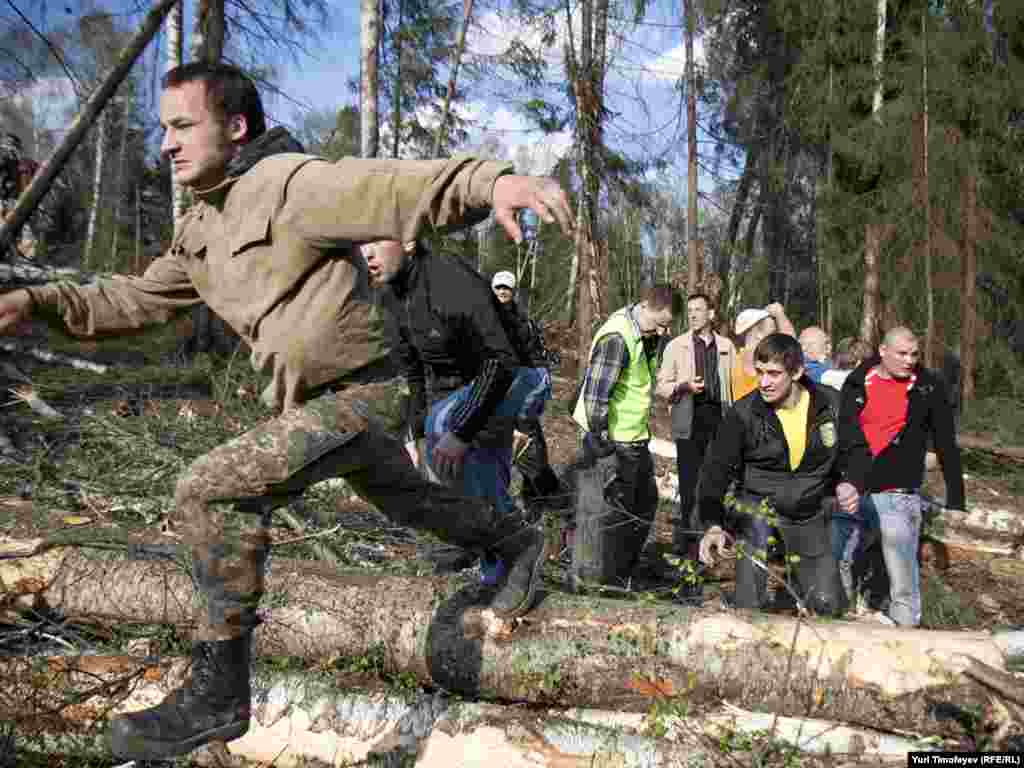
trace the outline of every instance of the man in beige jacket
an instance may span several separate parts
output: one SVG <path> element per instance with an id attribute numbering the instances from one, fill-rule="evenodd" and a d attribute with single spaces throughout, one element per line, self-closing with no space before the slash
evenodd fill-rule
<path id="1" fill-rule="evenodd" d="M 165 133 L 161 148 L 177 181 L 193 190 L 195 199 L 168 251 L 140 276 L 117 276 L 84 286 L 59 282 L 0 295 L 0 334 L 12 332 L 33 314 L 50 317 L 78 336 L 133 330 L 168 321 L 177 313 L 203 301 L 228 322 L 251 347 L 253 364 L 272 378 L 263 397 L 281 413 L 194 461 L 177 481 L 174 515 L 192 555 L 194 576 L 202 606 L 196 622 L 191 679 L 156 707 L 115 719 L 111 728 L 112 751 L 123 759 L 163 759 L 188 752 L 213 739 L 232 740 L 247 732 L 250 715 L 250 640 L 264 586 L 270 511 L 326 477 L 341 476 L 367 500 L 400 524 L 425 529 L 460 547 L 497 551 L 509 566 L 490 607 L 499 615 L 514 616 L 529 610 L 543 553 L 542 532 L 500 515 L 487 503 L 466 498 L 421 478 L 398 440 L 405 389 L 390 366 L 397 328 L 371 297 L 366 264 L 353 243 L 382 239 L 412 241 L 427 227 L 448 231 L 482 220 L 491 210 L 514 240 L 522 238 L 514 216 L 524 207 L 570 231 L 572 214 L 563 191 L 551 180 L 512 175 L 510 165 L 465 157 L 423 162 L 345 159 L 333 164 L 305 154 L 283 128 L 266 129 L 260 97 L 252 82 L 234 67 L 194 62 L 170 71 L 164 77 L 159 117 Z M 250 524 L 228 534 L 221 504 L 234 504 Z"/>
<path id="2" fill-rule="evenodd" d="M 707 449 L 718 429 L 724 410 L 732 404 L 731 372 L 737 355 L 731 340 L 713 332 L 714 310 L 709 297 L 702 293 L 694 293 L 688 298 L 687 311 L 689 330 L 671 340 L 665 349 L 657 377 L 656 394 L 670 404 L 672 435 L 676 446 L 680 504 L 679 518 L 682 531 L 677 527 L 673 545 L 696 564 L 701 528 L 694 516 L 696 486 Z M 697 601 L 700 595 L 699 584 L 692 584 L 684 596 Z"/>

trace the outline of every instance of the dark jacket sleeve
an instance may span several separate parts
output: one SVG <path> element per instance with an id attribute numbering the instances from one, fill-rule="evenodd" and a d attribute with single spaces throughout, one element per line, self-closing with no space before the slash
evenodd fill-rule
<path id="1" fill-rule="evenodd" d="M 735 406 L 727 411 L 701 469 L 699 484 L 700 492 L 699 507 L 701 520 L 705 529 L 715 525 L 722 526 L 725 518 L 724 498 L 731 482 L 739 476 L 743 461 L 746 428 Z"/>
<path id="2" fill-rule="evenodd" d="M 839 476 L 838 480 L 851 483 L 859 493 L 864 493 L 867 487 L 873 462 L 871 453 L 859 419 L 859 406 L 856 395 L 863 390 L 858 384 L 854 374 L 847 378 L 840 393 L 838 433 L 838 454 L 836 464 Z"/>
<path id="3" fill-rule="evenodd" d="M 838 453 L 836 463 L 836 482 L 850 482 L 861 495 L 865 492 L 873 461 L 868 444 L 859 420 L 858 407 L 856 400 L 856 388 L 844 386 L 839 395 L 839 412 L 837 428 Z"/>
<path id="4" fill-rule="evenodd" d="M 425 369 L 417 351 L 412 342 L 407 328 L 400 328 L 400 340 L 395 355 L 401 374 L 405 377 L 410 390 L 410 394 L 406 418 L 406 430 L 405 441 L 410 442 L 424 437 L 427 411 L 425 373 Z"/>
<path id="5" fill-rule="evenodd" d="M 962 470 L 961 455 L 956 439 L 952 407 L 946 394 L 944 385 L 937 380 L 930 396 L 930 420 L 934 444 L 943 472 L 946 488 L 946 508 L 964 510 L 965 500 L 965 489 Z"/>
<path id="6" fill-rule="evenodd" d="M 451 318 L 459 326 L 457 330 L 467 338 L 476 340 L 475 346 L 480 358 L 479 372 L 471 383 L 470 395 L 452 415 L 452 431 L 463 441 L 470 442 L 492 416 L 508 392 L 519 366 L 519 358 L 510 341 L 486 284 L 479 280 L 477 285 L 467 282 L 467 287 L 473 290 L 470 296 L 465 296 L 464 310 Z"/>

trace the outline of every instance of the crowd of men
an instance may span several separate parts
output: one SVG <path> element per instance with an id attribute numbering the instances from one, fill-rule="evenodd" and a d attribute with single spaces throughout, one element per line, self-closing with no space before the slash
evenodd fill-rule
<path id="1" fill-rule="evenodd" d="M 828 333 L 813 325 L 798 335 L 779 304 L 741 310 L 734 324 L 736 343 L 714 329 L 715 307 L 707 294 L 693 293 L 686 303 L 689 329 L 664 344 L 658 360 L 656 337 L 681 308 L 667 286 L 655 286 L 641 302 L 615 312 L 596 333 L 574 417 L 584 432 L 584 454 L 617 459 L 607 518 L 626 550 L 612 548 L 619 564 L 607 573 L 624 578 L 647 537 L 653 516 L 650 414 L 653 408 L 668 407 L 677 457 L 679 509 L 675 549 L 697 563 L 710 567 L 723 552 L 737 556 L 735 607 L 761 609 L 767 601 L 768 552 L 778 540 L 802 606 L 820 614 L 841 616 L 860 592 L 867 548 L 880 546 L 890 587 L 876 616 L 883 622 L 916 627 L 921 619 L 918 549 L 927 446 L 933 445 L 945 476 L 947 509 L 963 509 L 964 489 L 952 409 L 942 380 L 919 364 L 919 341 L 910 328 L 890 328 L 876 352 L 856 338 L 841 341 L 834 357 Z M 688 601 L 701 601 L 698 578 L 682 593 Z"/>
<path id="2" fill-rule="evenodd" d="M 429 252 L 421 234 L 465 228 L 492 214 L 515 241 L 522 239 L 516 215 L 525 208 L 569 234 L 574 216 L 564 191 L 551 179 L 515 175 L 510 164 L 462 156 L 437 161 L 343 160 L 333 163 L 306 154 L 284 128 L 267 128 L 260 97 L 251 80 L 227 64 L 190 63 L 165 74 L 160 106 L 164 153 L 177 182 L 192 189 L 194 200 L 167 252 L 140 275 L 105 278 L 86 285 L 59 281 L 0 294 L 0 334 L 15 333 L 32 317 L 46 318 L 79 336 L 113 335 L 164 322 L 203 301 L 233 327 L 251 347 L 253 365 L 270 379 L 263 398 L 277 414 L 192 462 L 177 480 L 173 516 L 190 553 L 197 600 L 191 676 L 155 707 L 112 720 L 111 751 L 123 759 L 166 759 L 247 732 L 251 714 L 251 639 L 264 589 L 271 513 L 326 477 L 340 477 L 397 524 L 425 530 L 481 559 L 481 580 L 490 611 L 507 620 L 524 614 L 533 602 L 545 549 L 536 506 L 566 501 L 566 489 L 548 464 L 540 418 L 551 393 L 550 360 L 539 332 L 515 302 L 516 276 L 501 271 L 490 282 L 455 258 Z M 658 499 L 649 444 L 651 404 L 670 407 L 678 455 L 683 519 L 698 533 L 681 536 L 679 544 L 709 563 L 735 540 L 753 554 L 778 529 L 788 551 L 801 557 L 795 573 L 809 607 L 838 615 L 847 599 L 835 553 L 852 563 L 877 533 L 893 585 L 890 616 L 909 625 L 920 620 L 916 543 L 926 439 L 931 435 L 946 473 L 951 508 L 964 505 L 958 454 L 942 386 L 917 363 L 917 339 L 905 327 L 890 330 L 877 355 L 856 366 L 840 393 L 817 382 L 781 306 L 744 310 L 735 321 L 738 346 L 714 330 L 711 298 L 695 293 L 686 304 L 691 330 L 661 347 L 684 303 L 673 287 L 655 284 L 638 302 L 614 312 L 595 334 L 572 417 L 582 430 L 582 464 L 602 462 L 613 475 L 603 492 L 619 515 L 608 528 L 617 541 L 601 569 L 608 579 L 627 577 L 646 542 Z M 755 608 L 764 602 L 764 580 L 755 558 L 744 557 L 735 604 Z M 513 437 L 517 429 L 529 437 L 534 451 L 524 466 L 525 505 L 509 494 Z"/>

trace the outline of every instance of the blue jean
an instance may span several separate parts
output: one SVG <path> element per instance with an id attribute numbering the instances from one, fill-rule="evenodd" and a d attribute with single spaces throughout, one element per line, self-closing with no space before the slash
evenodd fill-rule
<path id="1" fill-rule="evenodd" d="M 833 549 L 839 563 L 845 586 L 851 586 L 845 581 L 854 564 L 864 553 L 866 540 L 874 533 L 880 534 L 883 556 L 890 583 L 890 616 L 898 625 L 917 626 L 921 618 L 921 600 L 918 549 L 923 508 L 921 497 L 916 494 L 883 492 L 863 496 L 857 515 L 836 514 L 832 519 Z"/>
<path id="2" fill-rule="evenodd" d="M 551 396 L 551 381 L 548 369 L 519 367 L 508 391 L 486 426 L 478 433 L 465 456 L 461 472 L 451 486 L 466 496 L 487 499 L 504 513 L 511 513 L 515 507 L 507 488 L 511 479 L 512 443 L 515 424 L 521 419 L 537 419 L 541 416 L 546 402 Z M 443 435 L 449 430 L 452 413 L 471 396 L 471 385 L 466 385 L 430 406 L 426 421 L 426 464 L 432 479 L 437 480 L 432 461 L 433 451 Z"/>

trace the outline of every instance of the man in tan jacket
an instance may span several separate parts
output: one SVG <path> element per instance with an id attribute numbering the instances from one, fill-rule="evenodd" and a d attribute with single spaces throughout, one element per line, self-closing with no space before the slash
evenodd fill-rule
<path id="1" fill-rule="evenodd" d="M 701 528 L 694 515 L 696 485 L 707 449 L 718 429 L 724 410 L 732 404 L 731 372 L 736 360 L 735 348 L 729 339 L 713 332 L 714 312 L 709 296 L 695 292 L 688 298 L 687 307 L 689 330 L 671 340 L 666 347 L 657 376 L 656 394 L 669 402 L 673 437 L 676 446 L 680 504 L 679 517 L 683 532 L 677 527 L 674 545 L 696 564 Z M 700 597 L 699 584 L 691 584 L 686 596 L 694 600 Z"/>
<path id="2" fill-rule="evenodd" d="M 112 751 L 123 759 L 163 759 L 188 752 L 213 739 L 232 740 L 247 732 L 250 715 L 250 640 L 264 583 L 270 511 L 326 477 L 342 476 L 367 500 L 400 524 L 425 529 L 460 547 L 497 551 L 509 566 L 490 607 L 499 615 L 514 616 L 529 610 L 543 553 L 542 532 L 496 514 L 491 506 L 422 480 L 397 438 L 405 393 L 390 364 L 396 329 L 370 296 L 366 263 L 352 243 L 379 239 L 414 240 L 423 229 L 453 230 L 483 219 L 490 209 L 514 240 L 522 238 L 514 215 L 524 207 L 570 231 L 572 215 L 563 191 L 551 180 L 511 175 L 510 165 L 465 157 L 423 162 L 345 159 L 333 164 L 305 154 L 284 129 L 266 130 L 261 101 L 253 83 L 234 67 L 194 62 L 170 71 L 164 77 L 159 117 L 165 133 L 161 148 L 177 181 L 193 190 L 195 201 L 182 222 L 168 253 L 154 262 L 141 277 L 117 276 L 85 286 L 59 282 L 0 295 L 0 334 L 12 332 L 33 314 L 49 316 L 78 336 L 133 330 L 168 321 L 177 313 L 203 301 L 228 322 L 252 348 L 253 364 L 272 377 L 264 396 L 281 414 L 195 460 L 177 481 L 174 515 L 193 557 L 194 577 L 203 606 L 197 619 L 191 679 L 157 706 L 112 721 Z M 228 534 L 220 504 L 234 504 L 252 524 Z"/>

